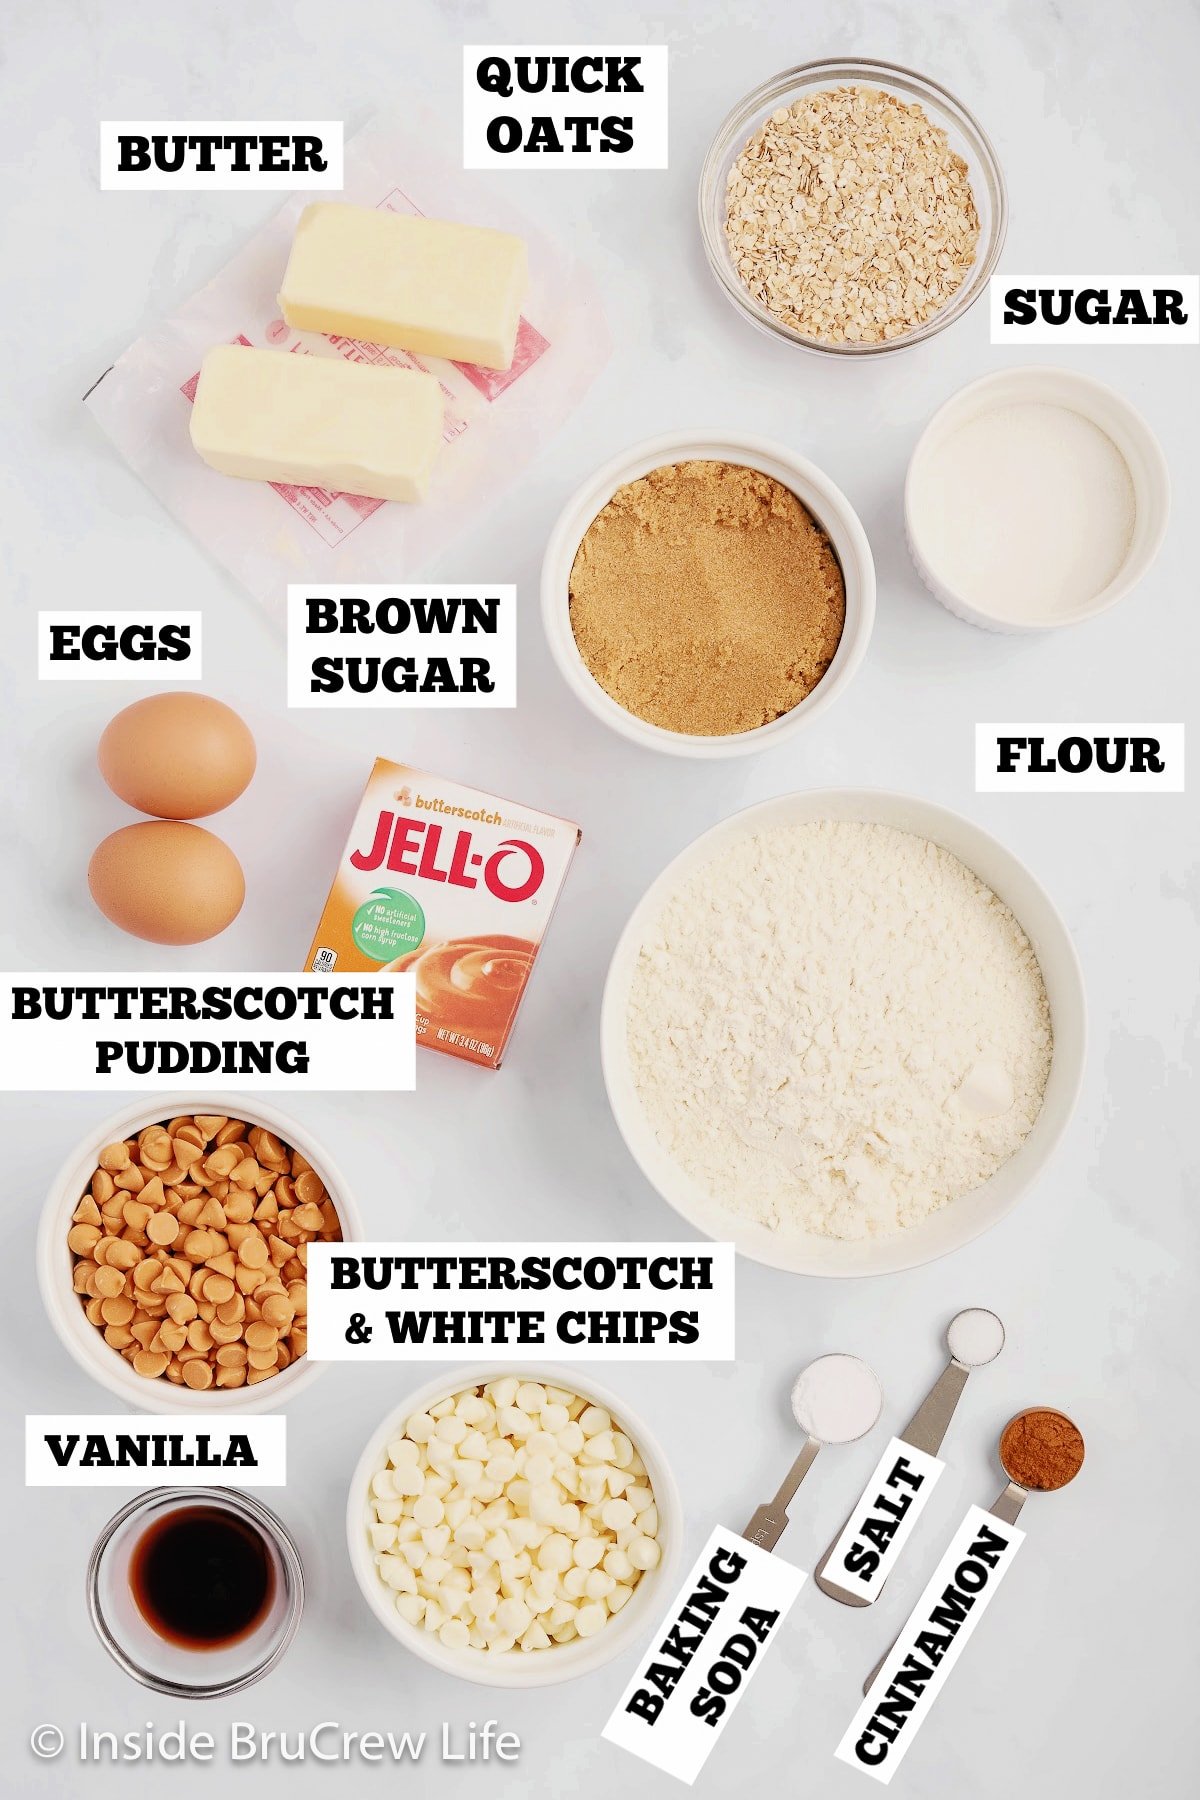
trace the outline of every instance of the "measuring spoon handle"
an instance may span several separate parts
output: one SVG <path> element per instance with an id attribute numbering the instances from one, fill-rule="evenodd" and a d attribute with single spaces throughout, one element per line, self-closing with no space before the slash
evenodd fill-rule
<path id="1" fill-rule="evenodd" d="M 931 1456 L 937 1455 L 969 1376 L 969 1368 L 952 1359 L 925 1398 L 908 1424 L 899 1434 L 902 1439 Z"/>
<path id="2" fill-rule="evenodd" d="M 742 1536 L 770 1552 L 775 1548 L 788 1523 L 788 1506 L 812 1465 L 820 1448 L 819 1441 L 809 1436 L 773 1500 L 757 1507 Z"/>
<path id="3" fill-rule="evenodd" d="M 899 1436 L 900 1440 L 931 1456 L 937 1455 L 969 1375 L 969 1368 L 952 1359 Z M 886 1583 L 887 1574 L 878 1582 L 869 1597 L 852 1591 L 825 1573 L 825 1569 L 842 1536 L 840 1531 L 829 1545 L 816 1568 L 814 1578 L 821 1591 L 842 1604 L 860 1608 L 874 1604 Z M 862 1504 L 860 1500 L 859 1507 L 849 1516 L 853 1520 Z"/>
<path id="4" fill-rule="evenodd" d="M 1027 1496 L 1027 1491 L 1011 1480 L 988 1511 L 1001 1521 L 1008 1524 L 1015 1524 Z M 863 1685 L 864 1696 L 870 1691 L 899 1640 L 897 1636 L 868 1675 Z"/>

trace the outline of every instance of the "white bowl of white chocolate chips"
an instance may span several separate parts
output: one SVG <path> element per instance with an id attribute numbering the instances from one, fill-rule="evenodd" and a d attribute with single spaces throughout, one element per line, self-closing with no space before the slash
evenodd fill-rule
<path id="1" fill-rule="evenodd" d="M 644 1633 L 671 1577 L 681 1533 L 681 1508 L 675 1483 L 652 1436 L 619 1397 L 563 1368 L 539 1364 L 520 1374 L 479 1367 L 432 1379 L 383 1420 L 362 1453 L 350 1486 L 347 1525 L 352 1568 L 371 1610 L 400 1643 L 439 1669 L 480 1683 L 504 1687 L 534 1687 L 573 1678 L 607 1662 Z"/>

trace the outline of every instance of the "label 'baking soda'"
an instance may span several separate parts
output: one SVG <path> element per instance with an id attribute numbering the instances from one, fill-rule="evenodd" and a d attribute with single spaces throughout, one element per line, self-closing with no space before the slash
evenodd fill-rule
<path id="1" fill-rule="evenodd" d="M 716 1527 L 694 1564 L 604 1729 L 603 1736 L 685 1783 L 693 1783 L 807 1578 L 804 1572 L 726 1527 Z"/>
<path id="2" fill-rule="evenodd" d="M 375 763 L 306 961 L 306 970 L 324 974 L 365 971 L 413 973 L 416 985 L 416 1043 L 489 1068 L 499 1067 L 534 964 L 580 834 L 576 824 L 521 807 L 450 780 L 380 759 Z"/>

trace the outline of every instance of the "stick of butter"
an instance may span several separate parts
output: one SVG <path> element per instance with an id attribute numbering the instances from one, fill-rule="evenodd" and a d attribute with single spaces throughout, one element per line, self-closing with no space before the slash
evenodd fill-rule
<path id="1" fill-rule="evenodd" d="M 500 369 L 510 368 L 528 275 L 526 249 L 522 239 L 498 231 L 336 203 L 307 205 L 299 220 L 278 301 L 288 325 Z"/>
<path id="2" fill-rule="evenodd" d="M 193 446 L 207 464 L 225 475 L 407 502 L 423 500 L 442 439 L 443 407 L 440 385 L 432 375 L 414 370 L 369 366 L 343 360 L 226 344 L 211 349 L 204 358 L 193 405 L 190 430 Z"/>

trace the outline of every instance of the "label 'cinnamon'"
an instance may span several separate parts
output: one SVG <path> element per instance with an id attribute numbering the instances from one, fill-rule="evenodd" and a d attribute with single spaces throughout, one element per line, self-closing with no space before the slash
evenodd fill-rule
<path id="1" fill-rule="evenodd" d="M 380 759 L 374 765 L 304 967 L 312 972 L 410 970 L 416 977 L 416 1037 L 420 1045 L 488 1067 L 499 1068 L 532 969 L 580 834 L 577 826 L 445 779 Z"/>

